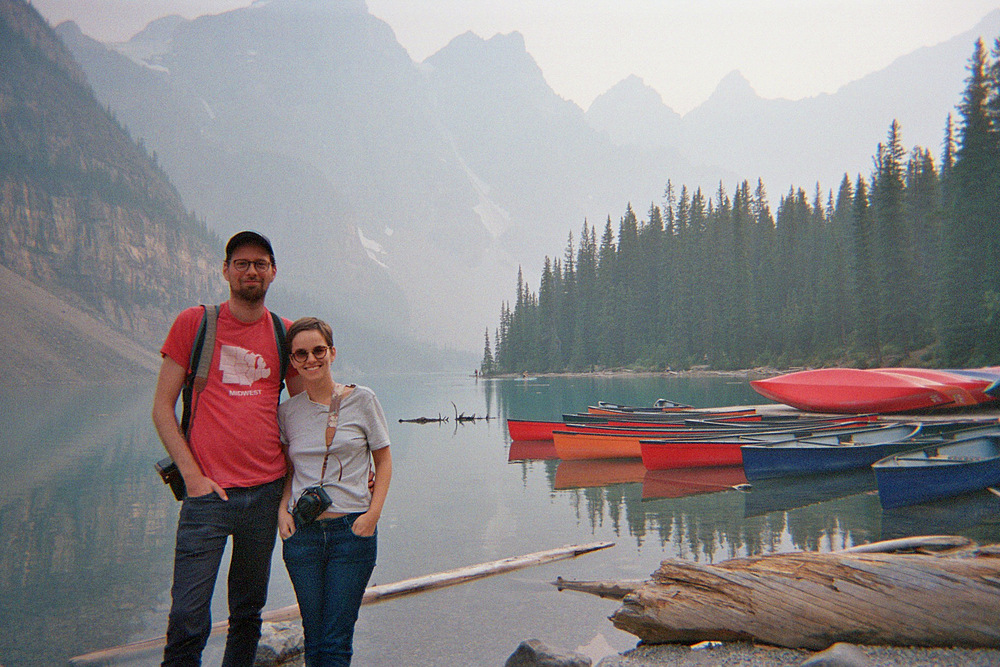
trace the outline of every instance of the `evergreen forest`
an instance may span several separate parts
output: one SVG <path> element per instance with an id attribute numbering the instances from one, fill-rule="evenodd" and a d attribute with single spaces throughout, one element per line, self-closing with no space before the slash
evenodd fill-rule
<path id="1" fill-rule="evenodd" d="M 484 374 L 574 371 L 619 368 L 658 370 L 706 366 L 716 369 L 843 365 L 859 367 L 898 365 L 965 367 L 1000 363 L 1000 37 L 989 52 L 979 40 L 969 60 L 965 90 L 955 112 L 945 123 L 940 161 L 925 148 L 904 149 L 900 125 L 893 120 L 874 154 L 871 174 L 844 177 L 835 190 L 790 188 L 772 208 L 763 183 L 741 182 L 730 195 L 721 183 L 713 194 L 667 182 L 662 202 L 651 204 L 642 220 L 629 204 L 615 231 L 610 216 L 601 230 L 585 221 L 577 238 L 571 232 L 562 257 L 545 258 L 538 292 L 532 291 L 518 271 L 516 300 L 502 304 L 498 328 L 486 332 L 481 370 Z"/>

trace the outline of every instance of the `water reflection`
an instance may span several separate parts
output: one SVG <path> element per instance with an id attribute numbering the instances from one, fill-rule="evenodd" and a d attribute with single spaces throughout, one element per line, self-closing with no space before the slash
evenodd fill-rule
<path id="1" fill-rule="evenodd" d="M 141 615 L 153 603 L 172 567 L 169 554 L 177 508 L 159 489 L 150 488 L 150 467 L 159 442 L 150 442 L 148 423 L 149 395 L 134 388 L 91 388 L 59 390 L 52 389 L 2 397 L 0 430 L 3 434 L 3 465 L 0 470 L 0 534 L 3 540 L 0 550 L 0 619 L 0 655 L 9 664 L 63 664 L 69 656 L 89 651 L 96 645 L 116 645 L 141 628 Z"/>
<path id="2" fill-rule="evenodd" d="M 646 471 L 643 478 L 643 500 L 659 498 L 675 498 L 729 490 L 739 485 L 745 484 L 747 480 L 742 466 L 720 466 L 715 467 Z"/>
<path id="3" fill-rule="evenodd" d="M 554 490 L 590 487 L 601 487 L 617 484 L 642 482 L 646 472 L 641 459 L 591 459 L 587 460 L 559 460 L 553 484 Z"/>
<path id="4" fill-rule="evenodd" d="M 785 477 L 754 481 L 745 496 L 746 517 L 755 516 L 781 511 L 785 511 L 851 495 L 874 492 L 876 488 L 876 480 L 870 467 L 856 470 L 846 471 L 832 474 Z"/>
<path id="5" fill-rule="evenodd" d="M 870 469 L 826 475 L 766 480 L 748 485 L 741 466 L 669 471 L 645 471 L 636 460 L 623 459 L 599 461 L 559 461 L 548 479 L 552 493 L 567 496 L 577 515 L 596 531 L 609 525 L 618 536 L 631 536 L 640 547 L 656 540 L 667 554 L 709 560 L 795 549 L 830 550 L 872 541 L 908 535 L 961 532 L 982 542 L 1000 541 L 1000 499 L 990 494 L 949 501 L 928 509 L 883 512 L 877 500 L 874 476 Z M 648 405 L 662 396 L 701 407 L 758 404 L 763 402 L 746 383 L 723 377 L 644 377 L 623 379 L 592 377 L 497 382 L 494 389 L 501 415 L 524 419 L 558 420 L 563 413 L 579 412 L 600 400 L 637 405 Z M 532 457 L 526 446 L 513 441 L 510 445 L 511 456 Z"/>
<path id="6" fill-rule="evenodd" d="M 550 440 L 546 441 L 512 441 L 509 446 L 508 455 L 508 461 L 512 462 L 534 460 L 549 460 L 558 458 L 556 452 L 554 442 Z"/>
<path id="7" fill-rule="evenodd" d="M 644 498 L 646 485 L 644 477 L 642 483 L 615 483 L 608 486 L 590 486 L 566 491 L 580 518 L 587 520 L 594 529 L 610 524 L 617 536 L 631 535 L 640 547 L 651 540 L 680 557 L 713 562 L 722 559 L 796 549 L 831 550 L 879 539 L 877 501 L 859 506 L 848 503 L 839 507 L 806 507 L 794 512 L 783 512 L 747 517 L 744 511 L 744 493 L 728 487 L 724 490 L 707 484 L 699 486 L 666 480 L 655 480 L 652 485 L 667 489 L 661 498 Z M 731 468 L 722 473 L 738 480 L 740 475 Z"/>
<path id="8" fill-rule="evenodd" d="M 875 495 L 853 480 L 838 491 L 818 496 L 828 481 L 791 492 L 797 483 L 755 484 L 749 493 L 730 488 L 743 481 L 740 469 L 646 472 L 638 461 L 562 462 L 555 458 L 552 443 L 510 443 L 503 420 L 468 424 L 400 424 L 399 418 L 460 412 L 552 420 L 602 400 L 648 406 L 661 396 L 702 407 L 759 402 L 747 383 L 730 378 L 608 377 L 488 381 L 445 374 L 358 378 L 377 392 L 389 422 L 394 462 L 393 486 L 380 525 L 380 557 L 374 581 L 384 583 L 573 543 L 612 539 L 618 546 L 587 557 L 362 609 L 355 641 L 355 667 L 502 664 L 521 640 L 532 637 L 574 649 L 602 636 L 618 651 L 634 647 L 635 638 L 614 629 L 606 619 L 618 604 L 589 596 L 558 594 L 550 583 L 557 575 L 580 579 L 632 579 L 648 576 L 665 556 L 713 562 L 732 557 L 798 549 L 826 550 L 917 532 L 961 532 L 981 542 L 999 541 L 1000 529 L 992 499 L 982 495 L 918 510 L 883 513 Z M 162 634 L 166 621 L 173 537 L 179 506 L 151 468 L 163 451 L 149 421 L 152 378 L 144 388 L 23 389 L 0 397 L 0 665 L 36 667 L 64 664 L 70 656 Z M 267 608 L 293 604 L 294 597 L 277 550 Z M 157 651 L 117 664 L 156 665 Z M 205 665 L 219 664 L 221 642 L 210 643 Z M 219 590 L 212 607 L 216 618 L 223 617 L 225 590 Z"/>
<path id="9" fill-rule="evenodd" d="M 996 536 L 1000 528 L 1000 498 L 987 490 L 976 492 L 935 502 L 884 510 L 882 516 L 882 533 L 886 538 L 903 537 L 914 535 L 949 534 L 960 533 L 980 542 L 989 542 L 996 541 Z"/>

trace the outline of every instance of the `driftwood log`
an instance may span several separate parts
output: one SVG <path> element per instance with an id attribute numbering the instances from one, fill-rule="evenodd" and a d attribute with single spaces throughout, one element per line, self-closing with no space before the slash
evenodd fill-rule
<path id="1" fill-rule="evenodd" d="M 470 415 L 466 415 L 463 413 L 456 416 L 456 423 L 463 423 L 479 421 L 489 421 L 492 419 L 496 419 L 496 417 L 490 417 L 489 415 L 483 416 L 478 416 L 474 413 Z"/>
<path id="2" fill-rule="evenodd" d="M 401 423 L 415 423 L 419 424 L 436 423 L 443 423 L 448 421 L 449 417 L 443 417 L 439 414 L 437 418 L 426 417 L 422 417 L 407 419 L 401 418 L 397 421 Z"/>
<path id="3" fill-rule="evenodd" d="M 496 418 L 491 418 L 488 414 L 484 417 L 478 417 L 475 413 L 467 416 L 464 412 L 460 414 L 458 413 L 457 406 L 453 401 L 452 404 L 455 410 L 455 419 L 456 423 L 462 423 L 480 421 L 480 420 L 489 421 Z"/>
<path id="4" fill-rule="evenodd" d="M 796 552 L 730 560 L 714 565 L 668 558 L 647 582 L 555 582 L 560 589 L 577 590 L 624 600 L 622 606 L 610 617 L 615 626 L 649 643 L 749 640 L 792 648 L 823 649 L 837 642 L 914 646 L 1000 647 L 1000 548 L 990 546 L 937 555 L 922 553 L 878 553 L 876 548 L 868 551 L 821 553 Z M 910 539 L 910 548 L 922 546 Z"/>

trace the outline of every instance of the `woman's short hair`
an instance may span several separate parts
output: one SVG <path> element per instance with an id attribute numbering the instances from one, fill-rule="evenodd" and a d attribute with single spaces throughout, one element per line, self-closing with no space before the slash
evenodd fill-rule
<path id="1" fill-rule="evenodd" d="M 298 319 L 288 328 L 287 335 L 287 343 L 290 349 L 292 342 L 297 335 L 305 331 L 314 330 L 320 332 L 328 345 L 333 346 L 333 341 L 332 328 L 324 321 L 315 317 L 303 317 Z"/>

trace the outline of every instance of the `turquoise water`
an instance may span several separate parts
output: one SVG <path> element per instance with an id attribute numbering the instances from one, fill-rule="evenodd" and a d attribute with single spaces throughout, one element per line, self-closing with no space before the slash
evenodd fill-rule
<path id="1" fill-rule="evenodd" d="M 600 655 L 633 647 L 636 638 L 614 629 L 606 618 L 619 606 L 616 602 L 554 589 L 556 576 L 574 579 L 634 579 L 647 577 L 666 556 L 712 563 L 732 557 L 798 549 L 828 550 L 900 535 L 958 532 L 983 542 L 1000 541 L 999 500 L 989 494 L 883 513 L 868 474 L 754 485 L 750 493 L 730 489 L 740 471 L 724 470 L 681 480 L 647 473 L 635 461 L 563 462 L 545 457 L 545 449 L 510 443 L 502 418 L 554 419 L 602 400 L 646 406 L 661 397 L 704 407 L 762 402 L 742 377 L 594 377 L 478 380 L 458 375 L 350 377 L 375 389 L 390 421 L 395 474 L 380 528 L 379 561 L 372 583 L 384 583 L 565 545 L 609 540 L 616 546 L 597 553 L 364 607 L 358 624 L 354 666 L 394 665 L 501 665 L 522 639 L 537 638 L 559 647 Z M 149 420 L 152 381 L 139 387 L 23 390 L 0 398 L 0 665 L 63 665 L 69 657 L 164 633 L 177 505 L 151 466 L 163 453 Z M 268 609 L 291 605 L 295 599 L 276 548 Z M 116 664 L 157 665 L 156 651 L 135 655 Z M 399 418 L 450 416 L 450 422 L 421 425 L 398 422 Z M 219 664 L 222 643 L 214 638 L 206 651 L 205 665 Z M 224 581 L 218 583 L 214 617 L 225 618 Z M 454 411 L 494 418 L 456 425 Z"/>

